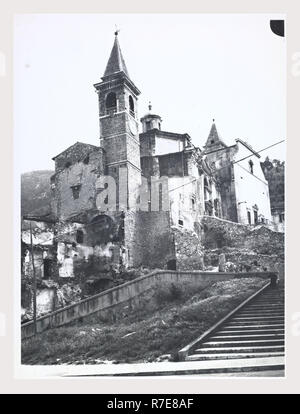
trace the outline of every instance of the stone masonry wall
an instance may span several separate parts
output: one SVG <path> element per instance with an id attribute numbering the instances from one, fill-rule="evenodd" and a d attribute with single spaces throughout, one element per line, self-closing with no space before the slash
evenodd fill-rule
<path id="1" fill-rule="evenodd" d="M 278 271 L 280 278 L 284 277 L 284 233 L 275 232 L 264 226 L 253 227 L 205 216 L 201 218 L 202 240 L 204 249 L 204 258 L 205 266 L 210 266 L 214 267 L 218 266 L 219 256 L 221 253 L 225 253 L 226 261 L 234 264 L 237 271 Z"/>
<path id="2" fill-rule="evenodd" d="M 104 162 L 102 150 L 100 149 L 89 154 L 88 154 L 85 159 L 79 161 L 62 170 L 57 172 L 51 179 L 52 197 L 52 210 L 59 220 L 65 220 L 75 215 L 96 207 L 97 189 L 97 180 L 104 172 Z"/>
<path id="3" fill-rule="evenodd" d="M 192 231 L 182 228 L 177 228 L 173 227 L 173 231 L 175 243 L 176 265 L 177 270 L 203 270 L 204 266 L 203 257 L 203 246 L 201 240 L 196 232 Z"/>
<path id="4" fill-rule="evenodd" d="M 251 227 L 208 216 L 202 216 L 201 221 L 203 236 L 202 235 L 204 248 L 213 248 L 232 247 L 252 249 L 258 253 L 265 254 L 279 253 L 284 251 L 284 233 L 275 232 L 264 226 Z"/>
<path id="5" fill-rule="evenodd" d="M 169 212 L 162 211 L 154 212 L 146 212 L 140 211 L 138 212 L 130 211 L 126 213 L 125 224 L 125 244 L 128 250 L 128 259 L 129 265 L 133 267 L 146 266 L 152 268 L 166 268 L 169 261 L 175 259 L 174 244 L 173 236 L 170 227 L 170 221 Z"/>

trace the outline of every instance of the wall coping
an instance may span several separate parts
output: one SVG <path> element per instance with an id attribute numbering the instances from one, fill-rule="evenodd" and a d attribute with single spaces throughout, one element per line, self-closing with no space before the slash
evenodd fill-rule
<path id="1" fill-rule="evenodd" d="M 37 322 L 43 320 L 60 313 L 66 310 L 71 309 L 82 304 L 110 293 L 115 292 L 124 287 L 133 285 L 141 281 L 149 278 L 156 275 L 161 274 L 195 274 L 211 276 L 215 275 L 222 276 L 250 277 L 255 277 L 270 278 L 275 276 L 278 278 L 277 272 L 210 272 L 194 270 L 188 271 L 157 270 L 148 274 L 114 287 L 101 292 L 84 299 L 72 304 L 65 307 L 60 308 L 52 312 L 37 318 Z M 21 328 L 26 327 L 31 325 L 35 322 L 33 320 L 25 323 L 21 324 Z"/>

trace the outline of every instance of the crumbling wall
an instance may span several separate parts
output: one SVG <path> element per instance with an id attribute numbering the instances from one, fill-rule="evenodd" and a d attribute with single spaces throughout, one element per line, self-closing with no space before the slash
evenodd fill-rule
<path id="1" fill-rule="evenodd" d="M 31 241 L 30 232 L 32 232 L 32 238 L 34 261 L 36 277 L 39 279 L 54 277 L 56 271 L 53 265 L 56 254 L 56 247 L 54 239 L 54 225 L 55 224 L 41 221 L 22 220 L 21 241 L 21 271 L 22 277 L 33 278 L 33 269 L 31 249 Z M 47 266 L 45 268 L 45 262 L 47 262 Z M 31 224 L 31 231 L 30 228 L 30 222 Z"/>
<path id="2" fill-rule="evenodd" d="M 218 266 L 220 253 L 225 253 L 226 261 L 232 263 L 236 266 L 236 271 L 275 271 L 279 272 L 280 277 L 284 277 L 284 262 L 285 258 L 284 249 L 284 234 L 279 232 L 275 232 L 264 226 L 252 227 L 222 220 L 216 218 L 204 216 L 201 220 L 201 226 L 202 238 L 204 249 L 204 261 L 206 267 L 214 267 Z"/>
<path id="3" fill-rule="evenodd" d="M 84 296 L 80 285 L 72 283 L 67 283 L 61 284 L 52 280 L 37 280 L 36 298 L 37 312 L 37 317 L 40 317 L 61 308 L 75 303 L 84 298 Z M 33 300 L 34 296 L 32 282 L 32 281 L 26 284 L 22 284 L 22 302 L 21 304 L 22 308 L 21 319 L 23 323 L 33 319 Z"/>
<path id="4" fill-rule="evenodd" d="M 57 171 L 51 178 L 52 202 L 52 209 L 59 220 L 66 220 L 78 214 L 96 207 L 96 200 L 98 192 L 97 185 L 97 181 L 100 176 L 104 174 L 104 157 L 101 147 L 89 153 L 83 152 L 82 158 L 73 160 L 70 154 L 71 161 L 66 163 L 64 168 Z"/>
<path id="5" fill-rule="evenodd" d="M 177 270 L 203 270 L 204 268 L 203 253 L 204 249 L 200 238 L 196 231 L 192 231 L 184 228 L 173 227 L 172 229 L 174 237 L 175 247 L 176 262 L 176 266 Z"/>
<path id="6" fill-rule="evenodd" d="M 225 253 L 226 266 L 233 271 L 238 272 L 253 272 L 272 271 L 278 272 L 280 278 L 284 278 L 284 253 L 279 255 L 275 254 L 261 254 L 248 249 L 228 248 L 223 248 L 221 249 L 216 249 L 205 251 L 204 258 L 205 267 L 208 269 L 212 268 L 214 269 L 218 267 L 220 255 Z M 231 264 L 235 265 L 231 268 Z"/>
<path id="7" fill-rule="evenodd" d="M 265 226 L 252 227 L 208 216 L 201 217 L 202 235 L 203 244 L 205 248 L 213 248 L 232 247 L 252 249 L 258 253 L 266 254 L 279 253 L 284 251 L 284 233 L 275 232 Z"/>
<path id="8" fill-rule="evenodd" d="M 112 216 L 93 214 L 87 217 L 87 223 L 59 222 L 52 226 L 51 232 L 47 226 L 41 225 L 34 230 L 33 246 L 35 270 L 38 285 L 37 298 L 37 311 L 39 315 L 47 311 L 52 311 L 53 307 L 64 306 L 68 303 L 69 289 L 75 289 L 78 294 L 78 300 L 106 289 L 120 283 L 120 274 L 125 270 L 127 263 L 127 258 L 124 252 L 124 218 L 122 213 L 116 213 Z M 22 233 L 22 246 L 22 304 L 24 316 L 23 320 L 32 317 L 33 269 L 30 245 L 26 244 L 30 241 L 26 225 Z"/>

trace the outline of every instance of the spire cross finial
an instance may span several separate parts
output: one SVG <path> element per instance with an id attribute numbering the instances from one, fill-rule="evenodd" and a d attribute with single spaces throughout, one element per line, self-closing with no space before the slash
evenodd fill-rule
<path id="1" fill-rule="evenodd" d="M 215 122 L 215 119 L 213 119 L 213 122 Z"/>
<path id="2" fill-rule="evenodd" d="M 152 105 L 150 100 L 149 103 L 148 108 L 150 112 L 152 109 Z"/>
<path id="3" fill-rule="evenodd" d="M 118 36 L 119 31 L 120 33 L 120 28 L 119 30 L 116 24 L 115 26 L 115 33 L 114 31 L 115 36 Z"/>

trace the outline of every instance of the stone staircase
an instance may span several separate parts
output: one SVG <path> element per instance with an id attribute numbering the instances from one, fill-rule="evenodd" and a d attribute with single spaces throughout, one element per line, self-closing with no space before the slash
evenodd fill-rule
<path id="1" fill-rule="evenodd" d="M 273 369 L 284 370 L 284 294 L 283 287 L 269 287 L 241 308 L 222 324 L 214 331 L 193 346 L 189 351 L 185 358 L 186 361 L 218 361 L 225 371 L 229 372 L 232 365 L 236 366 L 239 359 L 240 371 L 263 370 L 264 366 Z M 251 362 L 253 362 L 253 369 L 251 369 Z"/>

